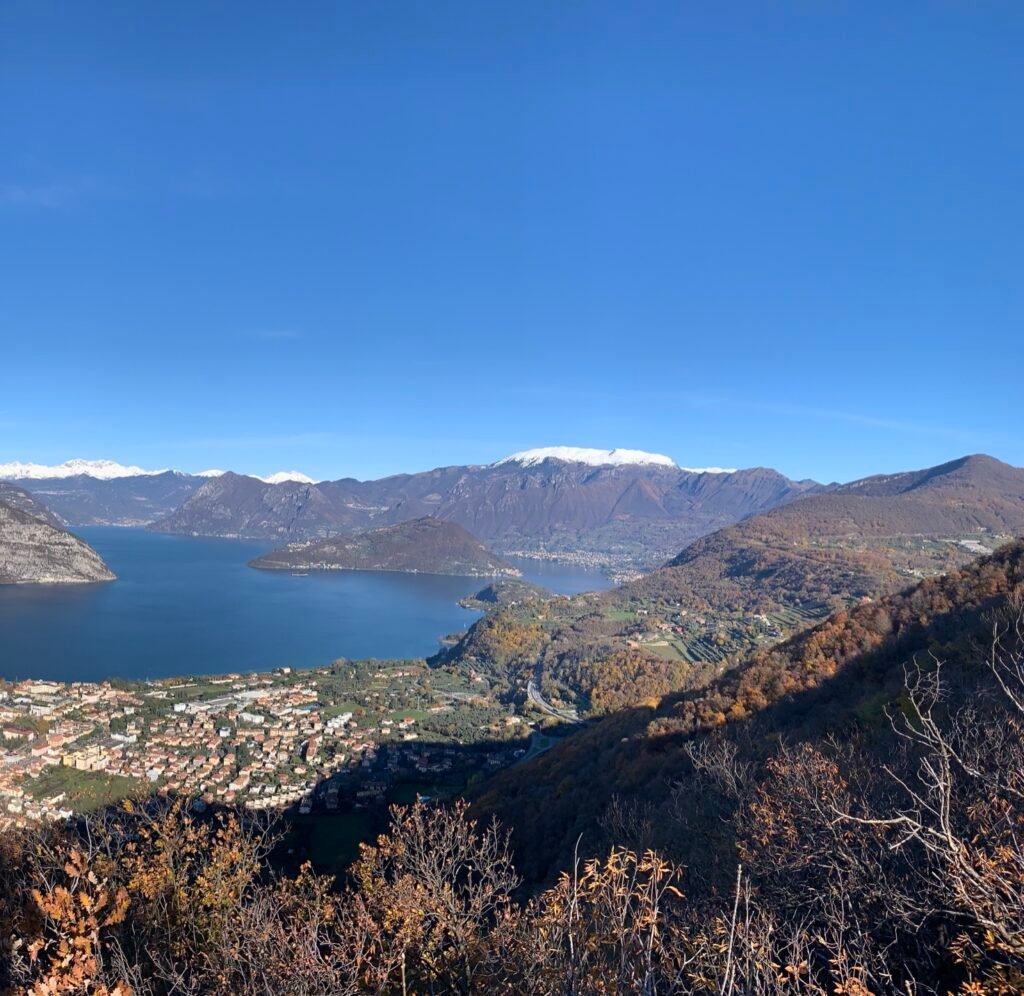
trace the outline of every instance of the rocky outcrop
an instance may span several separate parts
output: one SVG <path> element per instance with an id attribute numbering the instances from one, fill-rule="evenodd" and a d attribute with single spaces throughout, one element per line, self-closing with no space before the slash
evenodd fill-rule
<path id="1" fill-rule="evenodd" d="M 96 552 L 86 542 L 67 532 L 8 504 L 0 504 L 0 584 L 43 583 L 88 583 L 114 580 L 115 576 Z"/>
<path id="2" fill-rule="evenodd" d="M 10 482 L 0 480 L 0 505 L 7 505 L 45 522 L 57 528 L 61 528 L 65 524 L 44 503 L 23 488 Z"/>

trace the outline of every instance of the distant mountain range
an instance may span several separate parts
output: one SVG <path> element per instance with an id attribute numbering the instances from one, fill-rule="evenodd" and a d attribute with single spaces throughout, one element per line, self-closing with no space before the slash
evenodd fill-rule
<path id="1" fill-rule="evenodd" d="M 58 524 L 72 527 L 100 525 L 145 526 L 172 513 L 206 482 L 225 474 L 219 470 L 209 470 L 193 475 L 171 470 L 149 471 L 104 460 L 72 460 L 57 466 L 17 463 L 0 465 L 0 485 L 11 485 L 12 480 L 44 501 Z M 252 478 L 267 485 L 295 482 L 312 483 L 312 479 L 295 471 L 283 471 L 265 478 Z"/>
<path id="2" fill-rule="evenodd" d="M 111 460 L 72 459 L 58 465 L 44 465 L 33 463 L 12 462 L 0 465 L 0 480 L 52 480 L 77 477 L 84 477 L 100 480 L 108 480 L 131 477 L 159 476 L 170 472 L 183 477 L 211 478 L 224 474 L 224 470 L 212 469 L 189 474 L 181 471 L 164 469 L 158 470 L 147 470 L 137 466 L 126 466 Z M 281 483 L 285 481 L 298 481 L 304 483 L 313 483 L 313 479 L 300 472 L 292 470 L 277 472 L 265 477 L 256 477 L 267 483 Z"/>
<path id="3" fill-rule="evenodd" d="M 803 495 L 819 487 L 812 482 L 794 482 L 775 471 L 762 468 L 734 471 L 680 469 L 665 458 L 635 462 L 603 463 L 538 454 L 544 451 L 530 451 L 491 465 L 450 467 L 362 482 L 352 479 L 305 484 L 290 482 L 273 486 L 244 475 L 226 474 L 203 483 L 174 512 L 152 524 L 152 529 L 179 534 L 299 540 L 428 517 L 457 523 L 498 552 L 537 552 L 587 554 L 656 563 L 698 536 Z"/>
<path id="4" fill-rule="evenodd" d="M 336 537 L 289 545 L 253 560 L 250 565 L 256 568 L 286 570 L 375 570 L 485 577 L 518 576 L 518 570 L 489 551 L 477 539 L 456 523 L 427 517 Z"/>
<path id="5" fill-rule="evenodd" d="M 63 524 L 71 527 L 99 525 L 142 526 L 170 513 L 189 497 L 204 483 L 206 479 L 165 471 L 160 473 L 109 478 L 98 478 L 82 474 L 55 478 L 22 478 L 19 483 L 47 505 Z"/>
<path id="6" fill-rule="evenodd" d="M 83 476 L 101 480 L 107 480 L 118 478 L 159 475 L 169 472 L 165 469 L 153 471 L 136 466 L 126 466 L 110 460 L 96 460 L 72 459 L 58 465 L 15 462 L 0 464 L 0 479 L 11 480 L 48 480 Z"/>

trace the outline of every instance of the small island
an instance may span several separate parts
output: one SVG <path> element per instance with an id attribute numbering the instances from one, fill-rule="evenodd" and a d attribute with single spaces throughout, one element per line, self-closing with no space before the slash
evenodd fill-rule
<path id="1" fill-rule="evenodd" d="M 550 590 L 534 583 L 520 579 L 502 579 L 493 582 L 481 590 L 460 600 L 459 605 L 465 608 L 486 612 L 499 608 L 506 608 L 537 601 L 547 601 L 555 596 Z"/>
<path id="2" fill-rule="evenodd" d="M 522 572 L 493 553 L 460 525 L 431 517 L 425 517 L 380 528 L 288 545 L 251 561 L 250 566 L 258 569 L 297 571 L 357 570 L 390 571 L 481 577 L 517 577 Z"/>

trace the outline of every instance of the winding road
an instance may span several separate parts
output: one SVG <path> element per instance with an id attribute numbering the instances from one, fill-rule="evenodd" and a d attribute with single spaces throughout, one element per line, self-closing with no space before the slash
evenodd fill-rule
<path id="1" fill-rule="evenodd" d="M 545 700 L 540 691 L 539 683 L 542 671 L 542 667 L 539 661 L 535 667 L 534 675 L 529 681 L 527 687 L 527 698 L 537 708 L 548 715 L 567 723 L 574 724 L 579 724 L 583 722 L 579 717 L 575 709 L 567 710 L 557 709 Z"/>

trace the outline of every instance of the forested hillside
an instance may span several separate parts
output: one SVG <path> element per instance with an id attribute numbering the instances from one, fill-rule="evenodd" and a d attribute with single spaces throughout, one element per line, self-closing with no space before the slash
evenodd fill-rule
<path id="1" fill-rule="evenodd" d="M 1024 546 L 1017 543 L 970 567 L 854 610 L 766 654 L 699 697 L 681 696 L 617 715 L 496 779 L 476 809 L 503 814 L 514 848 L 501 824 L 475 822 L 464 804 L 397 808 L 388 831 L 366 847 L 344 881 L 334 881 L 307 865 L 291 871 L 268 822 L 227 810 L 199 813 L 185 800 L 155 798 L 61 824 L 0 835 L 0 987 L 15 993 L 93 993 L 108 996 L 456 993 L 707 996 L 730 993 L 866 996 L 899 993 L 1009 995 L 1024 985 L 1024 862 L 1017 840 L 1024 813 Z"/>
<path id="2" fill-rule="evenodd" d="M 478 622 L 447 657 L 492 668 L 515 695 L 539 666 L 545 693 L 597 715 L 674 690 L 703 686 L 721 670 L 859 600 L 898 590 L 915 581 L 961 565 L 1024 531 L 1024 471 L 978 455 L 928 470 L 865 480 L 783 505 L 695 541 L 665 566 L 615 590 L 499 611 Z"/>
<path id="3" fill-rule="evenodd" d="M 456 524 L 428 517 L 331 538 L 293 544 L 271 552 L 252 561 L 250 567 L 273 570 L 371 570 L 431 573 L 486 577 L 519 575 L 519 570 L 495 555 L 467 531 Z"/>
<path id="4" fill-rule="evenodd" d="M 752 775 L 780 743 L 806 738 L 819 746 L 836 736 L 884 759 L 892 745 L 885 709 L 903 710 L 904 667 L 945 660 L 949 696 L 955 694 L 957 708 L 967 705 L 984 669 L 985 648 L 991 640 L 993 623 L 1009 617 L 1024 600 L 1024 542 L 1016 542 L 962 569 L 924 581 L 907 590 L 836 613 L 821 624 L 726 671 L 701 687 L 653 699 L 639 707 L 622 710 L 571 736 L 538 759 L 496 775 L 478 801 L 478 811 L 510 821 L 526 867 L 540 879 L 563 865 L 581 832 L 595 846 L 601 838 L 599 814 L 607 814 L 614 803 L 631 809 L 663 848 L 685 845 L 681 859 L 692 860 L 691 850 L 719 837 L 712 821 L 707 834 L 680 834 L 678 822 L 691 820 L 707 794 L 694 778 L 693 743 L 715 743 L 733 758 L 729 764 Z M 709 854 L 702 853 L 702 867 L 708 866 Z"/>

